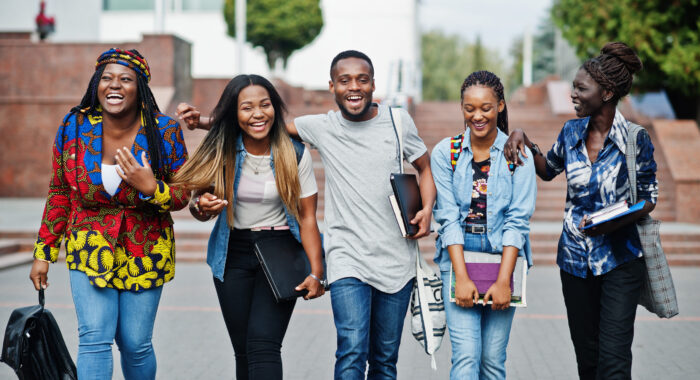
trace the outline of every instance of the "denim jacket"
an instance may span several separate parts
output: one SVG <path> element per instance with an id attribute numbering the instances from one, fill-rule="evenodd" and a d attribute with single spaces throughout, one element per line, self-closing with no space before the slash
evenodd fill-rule
<path id="1" fill-rule="evenodd" d="M 228 247 L 228 242 L 231 231 L 227 222 L 227 214 L 225 209 L 219 215 L 211 234 L 208 242 L 207 263 L 211 268 L 214 277 L 222 281 L 224 276 Z M 241 136 L 239 135 L 236 145 L 236 160 L 233 195 L 233 201 L 226 207 L 233 207 L 236 197 L 242 169 L 242 165 L 247 155 Z M 298 222 L 293 215 L 291 215 L 283 203 L 284 209 L 290 231 L 297 241 L 301 242 L 299 226 Z M 303 143 L 291 139 L 298 157 L 300 157 L 305 148 Z M 274 160 L 270 159 L 270 165 L 275 176 L 274 164 Z"/>
<path id="2" fill-rule="evenodd" d="M 503 148 L 508 136 L 499 130 L 496 140 L 490 149 L 491 166 L 487 183 L 487 229 L 489 242 L 495 251 L 502 252 L 504 246 L 512 246 L 518 248 L 520 255 L 526 258 L 528 265 L 532 266 L 532 257 L 529 239 L 529 219 L 534 211 L 537 191 L 533 156 L 521 157 L 525 165 L 516 168 L 512 175 L 503 153 Z M 435 219 L 440 225 L 434 260 L 439 266 L 441 271 L 449 271 L 451 263 L 447 247 L 451 245 L 464 245 L 465 222 L 471 204 L 472 188 L 472 166 L 473 154 L 471 150 L 469 129 L 466 130 L 462 145 L 463 149 L 452 172 L 450 138 L 446 138 L 439 142 L 432 151 L 431 164 L 432 172 L 437 189 L 437 200 L 433 210 Z"/>

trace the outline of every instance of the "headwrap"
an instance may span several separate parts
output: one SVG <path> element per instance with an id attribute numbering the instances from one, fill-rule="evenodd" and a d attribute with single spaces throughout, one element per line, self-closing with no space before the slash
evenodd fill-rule
<path id="1" fill-rule="evenodd" d="M 128 67 L 134 70 L 137 74 L 141 75 L 145 78 L 147 83 L 150 81 L 151 76 L 149 67 L 147 61 L 135 50 L 128 51 L 126 50 L 116 48 L 112 48 L 102 53 L 97 60 L 95 67 L 96 69 L 103 65 L 114 63 L 120 64 Z"/>

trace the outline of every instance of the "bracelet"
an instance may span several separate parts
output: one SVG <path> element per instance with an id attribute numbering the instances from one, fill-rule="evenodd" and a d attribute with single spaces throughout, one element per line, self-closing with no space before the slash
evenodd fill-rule
<path id="1" fill-rule="evenodd" d="M 198 195 L 194 198 L 193 199 L 193 207 L 197 212 L 197 213 L 201 214 L 202 212 L 199 206 L 199 201 L 201 197 L 202 196 Z"/>

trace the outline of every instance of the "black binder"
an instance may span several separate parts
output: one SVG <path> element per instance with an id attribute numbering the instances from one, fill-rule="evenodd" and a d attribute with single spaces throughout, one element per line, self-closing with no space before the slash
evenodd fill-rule
<path id="1" fill-rule="evenodd" d="M 406 235 L 413 235 L 417 233 L 419 229 L 417 225 L 409 223 L 422 208 L 422 201 L 416 176 L 413 174 L 406 174 L 392 173 L 390 179 L 395 199 L 399 209 Z"/>
<path id="2" fill-rule="evenodd" d="M 291 233 L 283 235 L 263 238 L 256 241 L 254 250 L 259 261 L 277 302 L 291 300 L 307 294 L 308 290 L 296 291 L 295 287 L 304 281 L 311 271 L 310 263 L 302 244 L 295 239 L 293 235 Z"/>

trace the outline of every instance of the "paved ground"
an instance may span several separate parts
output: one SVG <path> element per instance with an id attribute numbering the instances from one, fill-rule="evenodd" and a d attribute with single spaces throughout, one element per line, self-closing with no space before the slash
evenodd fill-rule
<path id="1" fill-rule="evenodd" d="M 234 363 L 233 354 L 218 307 L 208 267 L 198 263 L 180 263 L 175 281 L 165 286 L 154 334 L 154 344 L 159 364 L 158 379 L 234 379 Z M 529 278 L 528 308 L 517 311 L 508 351 L 507 369 L 509 379 L 572 379 L 576 377 L 573 349 L 569 339 L 557 268 L 550 266 L 532 268 Z M 639 310 L 633 349 L 635 358 L 633 372 L 635 379 L 695 379 L 700 369 L 700 298 L 700 268 L 684 268 L 672 267 L 682 313 L 672 320 L 660 320 L 643 309 Z M 291 380 L 332 379 L 335 344 L 335 333 L 328 296 L 317 300 L 298 303 L 283 345 L 284 377 Z M 437 356 L 438 371 L 432 371 L 427 357 L 405 327 L 399 362 L 399 379 L 448 379 L 450 346 L 447 336 Z M 67 271 L 63 263 L 51 266 L 50 287 L 47 293 L 47 306 L 55 315 L 74 359 L 77 351 L 77 325 L 68 287 Z M 35 294 L 28 279 L 29 265 L 0 270 L 0 325 L 4 327 L 12 309 L 35 303 Z M 0 364 L 0 379 L 14 378 L 9 367 Z M 123 379 L 117 364 L 114 379 Z M 118 352 L 115 348 L 115 363 L 118 363 Z"/>

